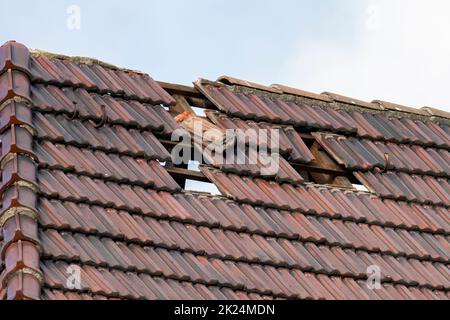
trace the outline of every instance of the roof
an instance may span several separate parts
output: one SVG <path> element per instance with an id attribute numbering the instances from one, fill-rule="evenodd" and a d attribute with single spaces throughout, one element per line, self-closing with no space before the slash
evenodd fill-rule
<path id="1" fill-rule="evenodd" d="M 450 114 L 433 108 L 415 109 L 381 101 L 366 102 L 330 93 L 314 94 L 281 85 L 265 86 L 227 77 L 214 81 L 198 80 L 193 88 L 159 83 L 144 73 L 118 68 L 92 59 L 76 58 L 33 52 L 17 42 L 8 42 L 0 48 L 0 116 L 2 185 L 2 210 L 0 214 L 1 246 L 1 299 L 412 299 L 450 299 L 450 211 Z M 216 196 L 183 190 L 176 175 L 163 163 L 171 161 L 167 141 L 179 125 L 169 111 L 177 105 L 177 94 L 188 93 L 191 100 L 207 107 L 206 117 L 219 128 L 279 127 L 282 170 L 277 175 L 262 177 L 257 167 L 203 165 L 198 176 L 215 184 L 223 195 Z M 371 265 L 381 269 L 381 290 L 371 290 L 367 285 Z M 69 280 L 72 268 L 78 268 L 81 283 L 74 287 Z M 352 188 L 350 181 L 358 181 L 369 191 L 359 191 Z"/>

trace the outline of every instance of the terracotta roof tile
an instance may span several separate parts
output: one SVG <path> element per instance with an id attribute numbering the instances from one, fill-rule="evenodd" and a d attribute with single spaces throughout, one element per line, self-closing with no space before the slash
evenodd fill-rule
<path id="1" fill-rule="evenodd" d="M 314 160 L 314 156 L 307 147 L 297 131 L 291 126 L 278 126 L 265 123 L 258 123 L 249 121 L 245 121 L 241 119 L 229 117 L 223 113 L 211 111 L 206 111 L 206 114 L 210 120 L 220 128 L 225 130 L 229 129 L 238 130 L 243 130 L 247 133 L 247 130 L 278 130 L 279 138 L 279 148 L 281 153 L 289 154 L 289 159 L 295 162 L 302 163 L 310 163 Z M 271 140 L 269 136 L 266 141 L 259 143 L 262 145 L 267 144 L 270 149 L 271 147 Z M 253 138 L 255 142 L 260 142 L 257 136 L 248 134 Z M 248 131 L 251 133 L 254 131 Z"/>
<path id="2" fill-rule="evenodd" d="M 376 100 L 371 103 L 373 104 L 377 104 L 382 107 L 389 110 L 393 110 L 398 111 L 405 112 L 413 114 L 426 115 L 430 115 L 427 112 L 421 109 L 418 109 L 405 106 L 393 103 L 380 100 Z"/>
<path id="3" fill-rule="evenodd" d="M 271 183 L 269 188 L 274 192 L 274 190 L 284 190 L 277 193 L 282 197 L 288 197 L 291 193 L 296 199 L 292 198 L 289 207 L 292 210 L 297 210 L 305 212 L 311 212 L 311 206 L 308 211 L 304 209 L 305 204 L 299 202 L 305 195 L 312 198 L 311 203 L 316 202 L 316 207 L 313 211 L 324 215 L 347 217 L 356 220 L 376 221 L 380 219 L 385 223 L 392 222 L 389 212 L 394 215 L 396 211 L 390 210 L 384 205 L 388 204 L 397 210 L 402 202 L 391 201 L 387 200 L 382 202 L 366 193 L 360 194 L 349 192 L 337 191 L 333 192 L 327 189 L 319 189 L 318 186 L 301 186 L 295 187 L 287 185 L 279 185 L 275 183 Z M 269 207 L 279 207 L 278 203 L 268 198 L 261 188 L 264 183 L 257 180 L 258 184 L 246 184 L 254 189 L 247 191 L 239 191 L 236 181 L 240 181 L 240 177 L 230 174 L 226 174 L 205 168 L 203 168 L 206 175 L 220 187 L 224 188 L 223 192 L 231 195 L 239 201 L 248 202 L 252 200 L 245 195 L 251 192 L 256 197 L 254 201 L 261 203 Z M 383 215 L 378 217 L 375 213 L 380 211 L 379 205 L 383 206 Z M 347 203 L 350 206 L 342 207 L 342 203 Z"/>
<path id="4" fill-rule="evenodd" d="M 251 82 L 244 80 L 243 80 L 228 76 L 222 76 L 217 79 L 218 83 L 219 82 L 227 84 L 238 85 L 261 90 L 276 93 L 280 93 L 280 92 L 277 88 L 261 85 Z"/>
<path id="5" fill-rule="evenodd" d="M 68 172 L 75 172 L 81 175 L 87 175 L 94 178 L 98 178 L 113 181 L 120 183 L 126 183 L 154 187 L 161 190 L 180 191 L 180 187 L 160 164 L 154 160 L 149 161 L 144 159 L 138 159 L 128 156 L 81 148 L 68 145 L 56 144 L 45 140 L 36 145 L 36 153 L 40 160 L 40 167 L 44 168 L 59 169 Z"/>
<path id="6" fill-rule="evenodd" d="M 104 151 L 110 153 L 115 153 L 148 159 L 156 159 L 164 161 L 172 159 L 168 152 L 155 137 L 151 132 L 132 129 L 127 130 L 119 125 L 106 125 L 98 128 L 93 122 L 89 121 L 71 120 L 67 117 L 62 115 L 56 116 L 51 116 L 47 114 L 36 113 L 35 124 L 38 138 L 55 142 Z"/>
<path id="7" fill-rule="evenodd" d="M 450 154 L 448 150 L 429 147 L 428 148 L 414 145 L 406 145 L 394 143 L 373 141 L 366 139 L 360 139 L 353 137 L 348 137 L 329 134 L 314 134 L 317 140 L 339 163 L 352 170 L 373 170 L 374 168 L 395 170 L 410 173 L 438 176 L 445 176 L 450 170 Z M 384 157 L 386 153 L 388 158 Z"/>
<path id="8" fill-rule="evenodd" d="M 314 269 L 318 272 L 335 272 L 324 259 L 335 259 L 329 250 L 321 254 L 321 250 L 327 250 L 325 246 L 317 246 L 312 243 L 307 243 L 305 248 L 300 242 L 291 240 L 292 248 L 284 253 L 280 246 L 282 242 L 270 237 L 266 238 L 258 235 L 247 236 L 243 234 L 239 235 L 234 232 L 215 229 L 210 233 L 205 227 L 196 227 L 179 223 L 161 223 L 165 232 L 162 234 L 168 235 L 171 241 L 158 237 L 155 232 L 153 238 L 148 238 L 149 232 L 137 233 L 131 229 L 141 226 L 158 226 L 158 221 L 153 219 L 142 220 L 124 213 L 120 220 L 114 219 L 116 225 L 122 225 L 128 229 L 116 234 L 124 234 L 125 239 L 133 240 L 138 239 L 144 243 L 150 243 L 154 245 L 201 254 L 206 254 L 212 257 L 219 257 L 226 259 L 264 262 L 269 264 L 276 263 L 280 265 L 290 265 L 286 261 L 291 261 L 293 267 L 297 266 L 297 261 L 302 261 L 297 254 L 309 257 L 310 263 L 315 260 L 320 261 Z M 72 215 L 81 217 L 84 213 L 79 209 L 73 207 Z M 362 239 L 369 243 L 375 243 L 368 237 L 370 233 L 368 229 Z M 400 249 L 399 253 L 395 251 L 394 255 L 402 254 L 408 254 L 412 251 Z M 361 229 L 355 224 L 353 229 L 349 229 L 348 234 L 351 234 Z M 375 251 L 380 250 L 389 252 L 385 247 L 379 245 L 380 249 L 370 248 Z M 339 246 L 333 246 L 335 253 L 341 252 Z M 79 230 L 88 230 L 89 224 Z M 434 254 L 435 259 L 440 254 L 446 254 L 444 252 Z M 440 247 L 434 239 L 434 247 Z M 102 216 L 97 216 L 98 221 L 103 220 Z M 111 231 L 103 231 L 104 234 L 111 234 Z M 49 223 L 44 220 L 44 224 L 51 227 Z M 102 227 L 97 231 L 90 231 L 95 233 L 100 232 Z M 344 269 L 341 267 L 338 271 L 342 273 Z M 386 253 L 383 257 L 390 257 Z M 276 251 L 280 254 L 273 255 Z M 124 221 L 124 217 L 130 217 Z M 93 209 L 88 210 L 94 213 Z M 95 247 L 99 248 L 99 243 Z M 85 245 L 84 247 L 94 247 Z M 429 248 L 428 252 L 433 251 Z M 370 255 L 374 257 L 379 255 Z M 339 259 L 334 262 L 338 263 Z M 97 210 L 94 212 L 102 212 Z"/>
<path id="9" fill-rule="evenodd" d="M 202 172 L 225 195 L 216 197 L 183 191 L 161 162 L 170 161 L 168 138 L 179 127 L 167 109 L 176 102 L 156 81 L 141 72 L 121 69 L 93 59 L 72 58 L 44 53 L 31 53 L 21 44 L 9 43 L 0 48 L 0 111 L 0 125 L 2 144 L 2 207 L 0 224 L 3 241 L 0 298 L 17 299 L 238 299 L 449 299 L 450 206 L 449 173 L 450 128 L 446 114 L 434 110 L 422 111 L 383 102 L 369 103 L 335 95 L 317 95 L 280 85 L 264 86 L 228 77 L 221 78 L 220 82 L 198 81 L 196 97 L 208 100 L 207 118 L 221 129 L 280 129 L 280 172 L 262 178 L 261 165 L 201 165 Z M 343 174 L 355 175 L 374 193 L 305 182 L 310 178 L 298 168 L 308 168 L 318 160 L 310 148 L 317 141 Z M 381 267 L 381 291 L 367 288 L 367 268 L 373 265 Z M 81 267 L 81 289 L 67 288 L 68 265 Z M 22 264 L 30 268 L 22 272 Z"/>
<path id="10" fill-rule="evenodd" d="M 168 115 L 164 108 L 159 105 L 152 106 L 135 100 L 127 100 L 109 95 L 103 95 L 96 93 L 89 92 L 82 88 L 75 89 L 71 87 L 65 87 L 61 88 L 53 85 L 36 84 L 31 87 L 31 96 L 34 108 L 44 112 L 49 112 L 64 113 L 70 116 L 75 115 L 84 120 L 92 120 L 98 123 L 105 114 L 109 123 L 118 124 L 136 127 L 140 129 L 147 129 L 152 131 L 170 135 L 175 129 L 179 128 L 172 117 Z"/>
<path id="11" fill-rule="evenodd" d="M 440 147 L 449 147 L 448 135 L 443 132 L 443 127 L 428 120 L 410 119 L 405 112 L 400 115 L 391 116 L 380 111 L 376 104 L 370 104 L 371 107 L 375 107 L 378 111 L 335 109 L 331 105 L 326 108 L 319 103 L 312 103 L 308 101 L 299 101 L 284 98 L 282 95 L 274 93 L 265 93 L 258 91 L 250 90 L 238 85 L 231 86 L 221 85 L 203 80 L 199 80 L 194 84 L 203 93 L 222 111 L 234 117 L 250 120 L 265 121 L 275 123 L 281 123 L 298 127 L 307 127 L 340 132 L 351 133 L 357 131 L 358 136 L 402 143 L 413 143 L 428 145 L 436 145 Z M 262 111 L 261 103 L 277 114 L 276 118 Z M 252 97 L 258 97 L 259 104 L 253 103 Z"/>
<path id="12" fill-rule="evenodd" d="M 104 66 L 97 63 L 90 64 L 73 62 L 73 60 L 56 57 L 52 57 L 48 58 L 46 54 L 40 54 L 38 53 L 33 55 L 30 60 L 30 70 L 33 82 L 63 85 L 78 88 L 84 88 L 104 94 L 108 93 L 154 104 L 174 104 L 174 99 L 167 93 L 151 78 L 147 75 L 140 73 L 125 71 Z"/>
<path id="13" fill-rule="evenodd" d="M 416 202 L 424 204 L 429 204 L 447 207 L 450 207 L 450 187 L 448 179 L 428 176 L 411 175 L 404 173 L 389 172 L 381 173 L 359 172 L 354 175 L 369 188 L 382 197 Z"/>
<path id="14" fill-rule="evenodd" d="M 431 115 L 434 116 L 441 117 L 449 119 L 450 117 L 450 113 L 442 110 L 429 107 L 425 107 L 421 109 L 427 112 Z"/>

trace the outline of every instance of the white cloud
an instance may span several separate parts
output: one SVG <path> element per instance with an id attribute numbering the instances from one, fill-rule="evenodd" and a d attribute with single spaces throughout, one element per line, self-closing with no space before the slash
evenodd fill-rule
<path id="1" fill-rule="evenodd" d="M 416 107 L 429 106 L 450 111 L 450 1 L 446 0 L 365 0 L 366 6 L 355 11 L 353 16 L 359 29 L 357 33 L 348 37 L 352 40 L 340 41 L 329 38 L 317 38 L 301 45 L 295 58 L 287 62 L 290 69 L 288 76 L 291 84 L 314 92 L 331 91 L 366 100 L 380 99 Z"/>

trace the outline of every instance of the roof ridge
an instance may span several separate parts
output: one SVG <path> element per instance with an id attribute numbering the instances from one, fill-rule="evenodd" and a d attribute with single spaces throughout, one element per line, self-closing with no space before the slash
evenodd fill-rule
<path id="1" fill-rule="evenodd" d="M 106 68 L 114 70 L 145 75 L 148 73 L 142 71 L 119 67 L 110 63 L 105 62 L 101 60 L 94 58 L 82 56 L 71 56 L 60 54 L 50 52 L 38 49 L 30 49 L 30 56 L 34 57 L 38 57 L 42 56 L 46 57 L 50 59 L 67 60 L 74 62 L 78 64 L 85 64 L 90 66 L 95 65 L 99 65 Z"/>
<path id="2" fill-rule="evenodd" d="M 267 86 L 244 80 L 228 76 L 222 76 L 217 79 L 215 83 L 234 86 L 239 86 L 281 95 L 288 95 L 316 100 L 328 103 L 338 102 L 356 106 L 366 109 L 381 111 L 391 111 L 428 117 L 432 120 L 436 118 L 450 119 L 450 112 L 425 106 L 420 109 L 377 99 L 370 102 L 365 101 L 330 92 L 324 92 L 320 94 L 310 92 L 300 89 L 280 84 L 274 84 Z M 214 81 L 200 79 L 201 82 L 205 82 L 209 84 L 214 84 Z"/>

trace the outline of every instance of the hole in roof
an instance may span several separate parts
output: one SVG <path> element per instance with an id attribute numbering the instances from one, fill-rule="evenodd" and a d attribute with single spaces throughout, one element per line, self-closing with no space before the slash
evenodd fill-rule
<path id="1" fill-rule="evenodd" d="M 194 111 L 195 115 L 202 117 L 206 117 L 205 109 L 204 108 L 196 107 L 192 106 L 192 110 Z"/>
<path id="2" fill-rule="evenodd" d="M 366 186 L 359 184 L 353 184 L 353 188 L 359 191 L 365 192 L 369 192 L 369 191 Z"/>
<path id="3" fill-rule="evenodd" d="M 368 191 L 366 187 L 356 180 L 352 173 L 345 169 L 342 165 L 338 164 L 329 152 L 322 147 L 312 133 L 316 130 L 306 128 L 296 128 L 296 132 L 299 134 L 305 145 L 304 145 L 312 154 L 316 160 L 306 164 L 291 161 L 289 154 L 281 154 L 285 161 L 287 162 L 298 172 L 305 182 L 311 182 L 316 184 L 351 189 L 359 191 Z M 188 191 L 192 191 L 213 194 L 221 194 L 216 186 L 207 179 L 201 172 L 199 167 L 202 163 L 196 160 L 194 147 L 191 148 L 191 160 L 187 163 L 177 166 L 171 165 L 169 171 L 182 188 Z M 205 120 L 208 121 L 206 111 L 212 108 L 205 102 L 209 100 L 195 93 L 181 90 L 172 93 L 177 103 L 173 106 L 164 109 L 169 111 L 174 118 L 185 113 L 189 113 Z M 167 145 L 169 152 L 174 145 Z M 213 106 L 213 110 L 218 110 Z"/>
<path id="4" fill-rule="evenodd" d="M 304 130 L 297 130 L 308 149 L 310 150 L 315 159 L 312 163 L 304 164 L 290 163 L 297 172 L 303 177 L 306 182 L 310 182 L 321 185 L 351 189 L 361 191 L 367 191 L 363 185 L 356 179 L 352 173 L 345 169 L 343 165 L 338 164 L 331 154 L 325 149 L 324 149 L 311 133 Z"/>
<path id="5" fill-rule="evenodd" d="M 199 161 L 190 160 L 188 164 L 188 170 L 198 172 L 200 172 L 200 167 L 199 169 L 200 163 Z"/>
<path id="6" fill-rule="evenodd" d="M 216 186 L 212 183 L 205 182 L 187 179 L 186 181 L 185 190 L 187 191 L 191 191 L 196 192 L 205 193 L 213 195 L 221 195 L 221 193 Z"/>
<path id="7" fill-rule="evenodd" d="M 171 162 L 164 163 L 165 168 L 174 179 L 179 185 L 183 189 L 187 191 L 192 191 L 201 193 L 205 193 L 213 195 L 217 195 L 221 194 L 215 185 L 205 176 L 203 174 L 200 169 L 200 162 L 196 160 L 195 155 L 195 151 L 193 147 L 194 146 L 190 146 L 191 150 L 191 155 L 192 159 L 187 163 L 176 165 Z M 170 152 L 173 145 L 166 145 L 167 150 Z"/>

